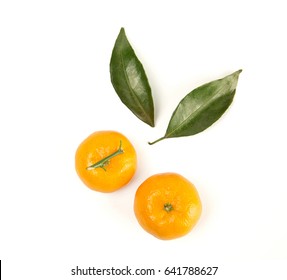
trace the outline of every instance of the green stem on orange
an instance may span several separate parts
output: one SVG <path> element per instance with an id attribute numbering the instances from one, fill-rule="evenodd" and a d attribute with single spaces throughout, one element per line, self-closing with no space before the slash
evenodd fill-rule
<path id="1" fill-rule="evenodd" d="M 105 170 L 106 172 L 105 166 L 109 163 L 110 159 L 120 154 L 124 153 L 123 149 L 122 148 L 122 142 L 120 139 L 120 145 L 118 149 L 118 150 L 97 162 L 91 165 L 86 168 L 88 170 L 92 170 L 96 168 L 101 168 Z"/>
<path id="2" fill-rule="evenodd" d="M 173 210 L 173 207 L 171 203 L 165 203 L 164 206 L 164 210 L 169 213 L 169 212 Z"/>

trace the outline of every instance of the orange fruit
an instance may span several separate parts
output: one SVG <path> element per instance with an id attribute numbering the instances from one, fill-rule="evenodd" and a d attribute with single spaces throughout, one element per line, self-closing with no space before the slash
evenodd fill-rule
<path id="1" fill-rule="evenodd" d="M 194 185 L 181 175 L 174 173 L 163 173 L 151 176 L 140 185 L 136 192 L 134 202 L 134 209 L 135 215 L 140 225 L 149 233 L 160 239 L 174 239 L 185 235 L 191 231 L 199 219 L 202 209 L 201 201 L 197 190 Z"/>
<path id="2" fill-rule="evenodd" d="M 137 163 L 136 151 L 130 141 L 121 133 L 114 131 L 97 131 L 86 138 L 79 146 L 76 152 L 75 159 L 75 166 L 77 174 L 86 186 L 93 190 L 101 192 L 113 192 L 126 185 L 135 174 Z"/>

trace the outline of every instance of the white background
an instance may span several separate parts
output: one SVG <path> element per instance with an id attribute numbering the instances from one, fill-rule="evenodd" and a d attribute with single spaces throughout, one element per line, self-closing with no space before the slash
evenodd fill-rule
<path id="1" fill-rule="evenodd" d="M 132 268 L 154 268 L 163 271 L 166 266 L 219 266 L 218 274 L 214 279 L 241 279 L 247 277 L 286 279 L 287 239 L 286 119 L 286 71 L 287 57 L 286 31 L 287 21 L 284 1 L 78 1 L 71 0 L 25 1 L 1 0 L 0 5 L 0 119 L 1 127 L 0 150 L 0 252 L 3 279 L 83 279 L 70 275 L 73 267 L 121 268 L 128 265 Z M 188 235 L 180 239 L 169 241 L 161 241 L 148 234 L 138 225 L 133 212 L 133 200 L 137 187 L 150 175 L 166 171 L 178 172 L 194 183 L 199 191 L 203 205 L 203 214 L 195 229 Z M 138 170 L 131 183 L 120 191 L 110 194 L 95 193 L 82 184 L 74 169 L 74 154 L 79 143 L 92 132 L 106 129 L 120 131 L 130 139 L 138 152 Z M 195 87 L 233 72 L 242 69 L 234 102 L 221 119 L 206 131 L 195 136 L 165 140 L 152 146 L 146 143 L 163 136 L 170 117 L 178 102 Z M 152 128 L 138 120 L 119 100 L 110 82 L 109 61 L 114 42 L 121 27 L 125 27 L 127 37 L 144 66 L 153 91 L 156 114 L 156 127 Z M 162 273 L 148 279 L 168 279 Z M 178 279 L 190 279 L 184 276 L 174 276 Z"/>

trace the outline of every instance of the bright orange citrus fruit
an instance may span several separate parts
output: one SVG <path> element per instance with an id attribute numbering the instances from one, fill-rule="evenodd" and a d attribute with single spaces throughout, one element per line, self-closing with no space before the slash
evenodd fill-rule
<path id="1" fill-rule="evenodd" d="M 76 152 L 75 159 L 75 166 L 77 173 L 84 184 L 95 191 L 106 192 L 113 192 L 126 185 L 134 175 L 137 167 L 137 158 L 135 149 L 129 140 L 121 133 L 114 131 L 98 131 L 87 137 L 79 146 Z"/>
<path id="2" fill-rule="evenodd" d="M 134 206 L 135 215 L 140 225 L 149 233 L 160 239 L 174 239 L 186 235 L 195 225 L 199 219 L 202 209 L 201 201 L 197 190 L 194 185 L 181 175 L 174 173 L 164 173 L 151 176 L 140 185 L 135 195 Z"/>

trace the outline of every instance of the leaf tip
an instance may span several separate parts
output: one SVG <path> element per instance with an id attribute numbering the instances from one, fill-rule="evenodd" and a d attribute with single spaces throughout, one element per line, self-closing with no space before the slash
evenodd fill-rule
<path id="1" fill-rule="evenodd" d="M 155 123 L 153 119 L 149 124 L 151 127 L 155 127 Z"/>
<path id="2" fill-rule="evenodd" d="M 237 70 L 237 71 L 232 74 L 234 74 L 238 76 L 239 76 L 239 74 L 244 70 L 241 69 Z"/>

